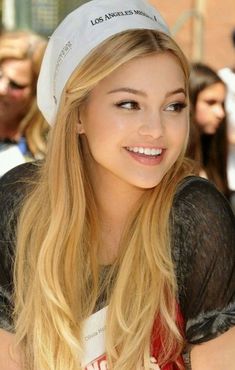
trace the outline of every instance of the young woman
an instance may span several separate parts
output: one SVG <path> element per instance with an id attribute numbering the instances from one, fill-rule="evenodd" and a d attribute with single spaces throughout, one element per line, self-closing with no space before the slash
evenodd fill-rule
<path id="1" fill-rule="evenodd" d="M 192 158 L 196 160 L 199 166 L 199 173 L 213 182 L 218 188 L 222 192 L 229 198 L 230 194 L 228 186 L 227 171 L 228 144 L 227 141 L 227 126 L 225 110 L 224 106 L 226 94 L 226 86 L 215 71 L 210 67 L 201 63 L 196 63 L 192 65 L 189 83 L 189 90 L 191 105 L 191 125 L 189 145 L 187 154 Z"/>
<path id="2" fill-rule="evenodd" d="M 234 322 L 235 281 L 234 277 L 235 231 L 234 216 L 226 200 L 207 180 L 191 176 L 189 164 L 184 157 L 188 136 L 188 68 L 184 55 L 169 35 L 168 29 L 157 10 L 143 0 L 94 0 L 80 7 L 68 16 L 51 37 L 43 62 L 38 85 L 38 103 L 44 115 L 53 127 L 49 139 L 48 153 L 44 164 L 27 164 L 13 170 L 2 178 L 0 187 L 1 205 L 5 209 L 1 230 L 1 304 L 0 365 L 6 369 L 75 370 L 81 369 L 144 370 L 166 370 L 190 368 L 194 370 L 211 370 L 234 369 L 233 343 L 235 335 Z M 17 221 L 17 234 L 14 287 L 12 287 L 12 256 L 14 252 L 14 225 Z"/>
<path id="3" fill-rule="evenodd" d="M 27 160 L 42 158 L 46 150 L 46 138 L 48 129 L 48 125 L 42 115 L 37 106 L 36 99 L 36 86 L 42 59 L 47 43 L 45 39 L 38 35 L 28 31 L 16 31 L 12 32 L 5 32 L 0 37 L 0 175 L 12 167 L 17 163 L 21 163 Z"/>

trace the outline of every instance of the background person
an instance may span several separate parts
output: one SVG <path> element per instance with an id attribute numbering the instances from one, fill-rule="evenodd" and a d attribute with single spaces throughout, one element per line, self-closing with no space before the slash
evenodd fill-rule
<path id="1" fill-rule="evenodd" d="M 14 32 L 5 32 L 0 37 L 0 175 L 16 165 L 27 160 L 43 158 L 46 150 L 46 138 L 48 129 L 48 125 L 38 109 L 36 101 L 36 86 L 42 59 L 46 45 L 46 40 L 40 36 L 31 32 L 25 31 L 18 31 Z"/>
<path id="2" fill-rule="evenodd" d="M 198 165 L 198 171 L 200 175 L 212 181 L 218 188 L 222 192 L 229 198 L 230 192 L 228 187 L 227 172 L 228 142 L 227 144 L 227 127 L 226 114 L 224 106 L 226 94 L 226 87 L 224 83 L 213 69 L 207 65 L 200 63 L 196 63 L 192 65 L 189 82 L 189 88 L 191 107 L 191 118 L 190 137 L 187 154 L 191 158 L 197 161 Z"/>
<path id="3" fill-rule="evenodd" d="M 227 163 L 228 182 L 229 186 L 232 191 L 232 196 L 231 198 L 234 210 L 235 210 L 235 62 L 232 66 L 223 68 L 218 71 L 219 76 L 223 80 L 227 87 L 227 93 L 226 97 L 225 106 L 228 118 L 228 144 L 229 142 L 228 151 L 228 165 Z M 235 28 L 231 35 L 231 40 L 235 49 Z"/>
<path id="4" fill-rule="evenodd" d="M 231 369 L 234 364 L 233 344 L 235 332 L 234 328 L 235 272 L 234 266 L 235 220 L 228 203 L 212 184 L 199 177 L 187 176 L 192 172 L 184 156 L 189 132 L 188 91 L 188 65 L 182 52 L 169 35 L 168 29 L 158 12 L 145 1 L 135 0 L 95 0 L 87 3 L 68 16 L 51 37 L 44 58 L 38 84 L 38 104 L 47 120 L 53 126 L 45 162 L 39 165 L 27 164 L 14 169 L 0 180 L 1 205 L 4 216 L 1 227 L 1 298 L 10 304 L 2 305 L 2 322 L 9 324 L 0 331 L 0 365 L 9 361 L 11 365 L 23 369 L 71 370 L 107 367 L 112 370 L 153 369 L 171 370 L 184 367 L 181 355 L 186 343 L 192 345 L 192 370 Z M 24 203 L 18 223 L 15 270 L 14 300 L 11 299 L 11 276 L 15 237 L 14 229 L 5 228 L 15 213 L 16 219 L 21 199 Z M 9 344 L 16 339 L 21 359 L 15 364 L 9 357 Z M 22 191 L 14 198 L 10 198 L 16 184 L 18 191 L 20 182 Z M 11 309 L 11 304 L 16 307 L 13 315 Z"/>

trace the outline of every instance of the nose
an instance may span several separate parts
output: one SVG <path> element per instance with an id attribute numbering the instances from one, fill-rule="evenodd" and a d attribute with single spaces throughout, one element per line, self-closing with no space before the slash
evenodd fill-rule
<path id="1" fill-rule="evenodd" d="M 216 117 L 222 120 L 225 116 L 225 110 L 223 105 L 221 104 L 217 104 L 215 108 L 215 111 Z"/>
<path id="2" fill-rule="evenodd" d="M 163 136 L 163 132 L 164 130 L 162 118 L 160 114 L 156 113 L 155 114 L 147 115 L 144 116 L 142 121 L 139 127 L 139 134 L 145 136 L 150 136 L 154 138 L 158 138 Z"/>

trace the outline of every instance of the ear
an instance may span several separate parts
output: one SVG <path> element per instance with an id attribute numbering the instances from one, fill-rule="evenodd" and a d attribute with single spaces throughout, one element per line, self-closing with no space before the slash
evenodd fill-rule
<path id="1" fill-rule="evenodd" d="M 76 132 L 78 135 L 86 133 L 85 132 L 83 122 L 83 117 L 82 119 L 84 106 L 80 106 L 78 111 L 77 118 L 78 120 L 76 126 Z"/>
<path id="2" fill-rule="evenodd" d="M 76 125 L 76 132 L 78 135 L 86 133 L 85 132 L 85 131 L 82 123 L 80 119 L 79 119 Z"/>

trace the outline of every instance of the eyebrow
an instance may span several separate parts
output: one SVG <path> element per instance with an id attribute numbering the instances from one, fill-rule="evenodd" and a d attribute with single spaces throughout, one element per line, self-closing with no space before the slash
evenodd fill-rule
<path id="1" fill-rule="evenodd" d="M 108 94 L 116 93 L 121 92 L 125 92 L 137 95 L 146 96 L 148 95 L 145 92 L 131 88 L 127 87 L 122 87 L 120 88 L 119 88 L 109 91 Z"/>
<path id="2" fill-rule="evenodd" d="M 166 97 L 170 97 L 169 96 L 177 94 L 182 93 L 186 96 L 186 92 L 184 88 L 178 88 L 178 89 L 171 91 L 166 94 Z"/>
<path id="3" fill-rule="evenodd" d="M 134 88 L 125 87 L 122 87 L 115 89 L 108 92 L 108 94 L 116 93 L 121 92 L 125 92 L 137 95 L 140 95 L 146 97 L 147 95 L 146 93 L 140 90 L 132 89 Z M 171 91 L 169 91 L 166 95 L 166 97 L 177 94 L 182 93 L 186 96 L 186 92 L 184 88 L 178 88 L 178 89 Z"/>

